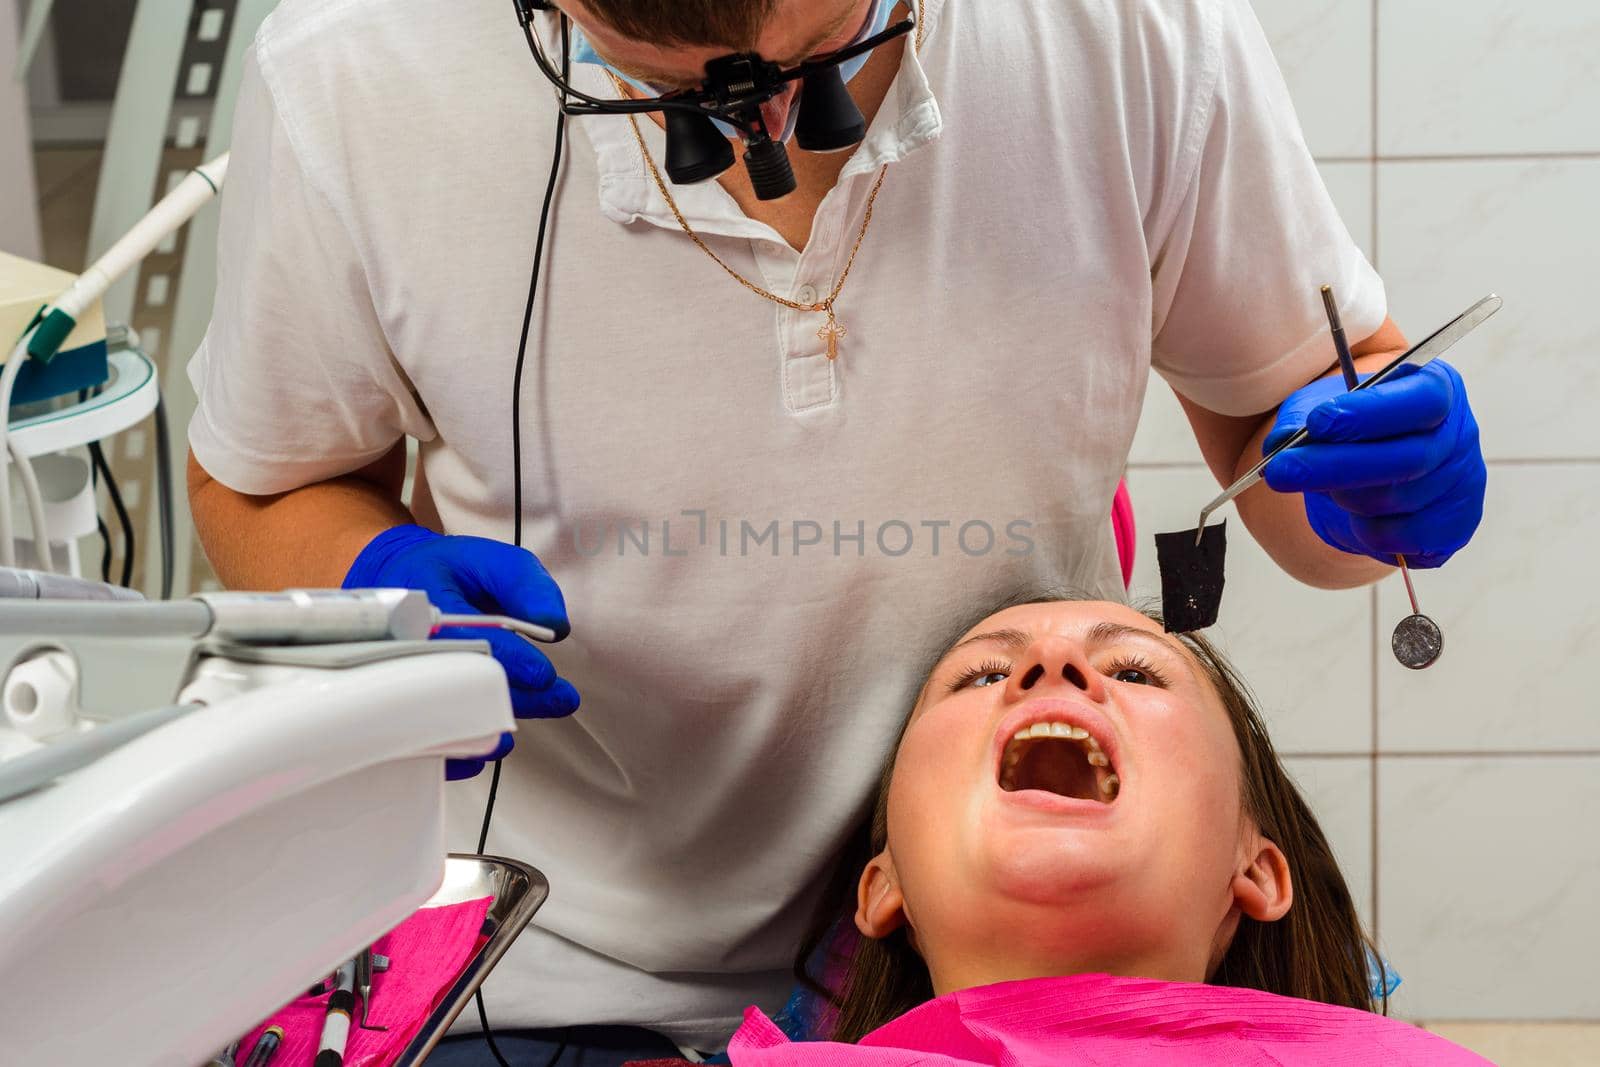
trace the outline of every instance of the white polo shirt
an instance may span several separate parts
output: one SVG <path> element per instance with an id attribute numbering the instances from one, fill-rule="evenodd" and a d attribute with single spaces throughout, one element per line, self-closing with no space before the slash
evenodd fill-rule
<path id="1" fill-rule="evenodd" d="M 803 302 L 828 291 L 848 255 L 878 168 L 890 170 L 837 314 L 849 332 L 831 364 L 816 333 L 824 318 L 775 306 L 733 283 L 683 235 L 646 173 L 625 118 L 573 120 L 522 386 L 525 540 L 564 588 L 574 635 L 551 655 L 584 698 L 574 719 L 525 724 L 505 768 L 489 850 L 530 860 L 551 879 L 551 900 L 487 985 L 495 1026 L 617 1022 L 652 1026 L 689 1045 L 720 1045 L 749 1003 L 779 1005 L 815 887 L 865 807 L 929 657 L 971 613 L 1012 589 L 1061 585 L 1108 598 L 1121 592 L 1107 517 L 1152 366 L 1196 403 L 1230 415 L 1264 412 L 1332 363 L 1317 287 L 1334 283 L 1352 336 L 1367 337 L 1385 320 L 1384 289 L 1338 219 L 1306 149 L 1266 41 L 1244 0 L 927 0 L 924 52 L 910 50 L 869 133 L 820 207 L 808 247 L 797 253 L 713 183 L 674 190 L 690 223 L 722 257 L 756 283 Z M 215 318 L 190 370 L 201 399 L 189 442 L 212 476 L 246 494 L 278 493 L 366 465 L 406 435 L 421 441 L 420 515 L 449 533 L 511 537 L 513 365 L 553 135 L 554 101 L 504 0 L 284 0 L 261 30 L 242 86 L 223 210 Z M 457 847 L 474 846 L 488 775 L 452 790 Z M 579 88 L 612 96 L 600 67 L 577 67 Z M 659 162 L 661 131 L 641 123 Z"/>

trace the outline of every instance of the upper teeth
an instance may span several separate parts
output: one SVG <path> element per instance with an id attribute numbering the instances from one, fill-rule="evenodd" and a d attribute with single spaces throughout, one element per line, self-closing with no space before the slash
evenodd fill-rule
<path id="1" fill-rule="evenodd" d="M 1061 722 L 1041 722 L 1017 731 L 1013 738 L 1014 741 L 1023 741 L 1033 738 L 1050 737 L 1080 740 L 1092 740 L 1087 730 Z"/>
<path id="2" fill-rule="evenodd" d="M 1110 760 L 1098 742 L 1085 728 L 1062 722 L 1039 722 L 1023 728 L 1015 732 L 1003 756 L 1000 779 L 1002 788 L 1010 789 L 1014 787 L 1015 775 L 1023 754 L 1023 743 L 1038 739 L 1059 739 L 1076 741 L 1082 745 L 1087 762 L 1097 770 L 1097 788 L 1106 797 L 1107 803 L 1115 799 L 1120 789 L 1120 781 L 1117 775 L 1109 771 Z"/>

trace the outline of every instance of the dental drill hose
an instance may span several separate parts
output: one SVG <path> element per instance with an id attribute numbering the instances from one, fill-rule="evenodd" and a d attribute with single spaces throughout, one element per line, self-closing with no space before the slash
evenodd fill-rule
<path id="1" fill-rule="evenodd" d="M 53 571 L 48 528 L 42 497 L 32 465 L 9 434 L 10 402 L 16 379 L 28 357 L 48 362 L 68 338 L 84 311 L 100 299 L 115 281 L 145 258 L 162 240 L 182 226 L 221 189 L 230 157 L 227 153 L 194 169 L 48 307 L 42 308 L 39 318 L 14 347 L 0 376 L 0 565 L 16 566 L 7 464 L 15 462 L 29 508 L 33 539 L 41 569 Z"/>
<path id="2" fill-rule="evenodd" d="M 0 565 L 15 566 L 16 560 L 9 477 L 7 470 L 8 462 L 15 462 L 29 512 L 33 546 L 40 569 L 52 571 L 47 524 L 41 490 L 31 463 L 7 431 L 11 394 L 22 367 L 28 358 L 27 345 L 35 331 L 31 330 L 16 344 L 0 374 L 0 417 L 0 437 L 5 444 L 0 450 Z"/>

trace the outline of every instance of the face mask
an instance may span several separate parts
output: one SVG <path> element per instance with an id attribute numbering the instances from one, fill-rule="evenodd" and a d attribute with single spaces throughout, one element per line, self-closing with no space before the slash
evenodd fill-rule
<path id="1" fill-rule="evenodd" d="M 594 49 L 580 28 L 574 25 L 572 29 L 572 62 L 587 63 L 608 67 L 617 76 L 646 96 L 664 95 L 671 91 L 645 83 L 609 66 Z M 871 15 L 855 38 L 840 48 L 853 45 L 885 30 L 888 25 L 894 0 L 875 0 Z M 838 68 L 844 81 L 848 83 L 863 69 L 871 54 L 866 53 L 839 64 Z M 776 140 L 787 142 L 792 139 L 797 124 L 800 102 L 798 98 L 789 108 L 785 129 Z M 726 137 L 738 137 L 736 129 L 722 120 L 712 119 L 716 126 Z"/>

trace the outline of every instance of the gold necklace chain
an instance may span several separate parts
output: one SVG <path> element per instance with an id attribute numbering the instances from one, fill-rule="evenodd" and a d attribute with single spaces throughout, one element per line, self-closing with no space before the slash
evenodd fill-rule
<path id="1" fill-rule="evenodd" d="M 744 288 L 768 300 L 796 311 L 827 314 L 827 322 L 817 330 L 818 339 L 825 343 L 827 358 L 831 361 L 838 357 L 838 342 L 849 332 L 838 321 L 834 305 L 846 283 L 871 223 L 874 205 L 887 175 L 888 163 L 881 168 L 867 200 L 862 222 L 844 268 L 828 296 L 822 300 L 807 304 L 784 298 L 751 282 L 716 254 L 692 228 L 675 202 L 645 142 L 636 115 L 628 115 L 632 130 L 651 178 L 682 230 L 698 248 Z M 916 0 L 917 11 L 915 48 L 919 53 L 923 44 L 923 0 Z M 625 84 L 607 67 L 607 73 L 621 98 L 628 96 Z"/>

